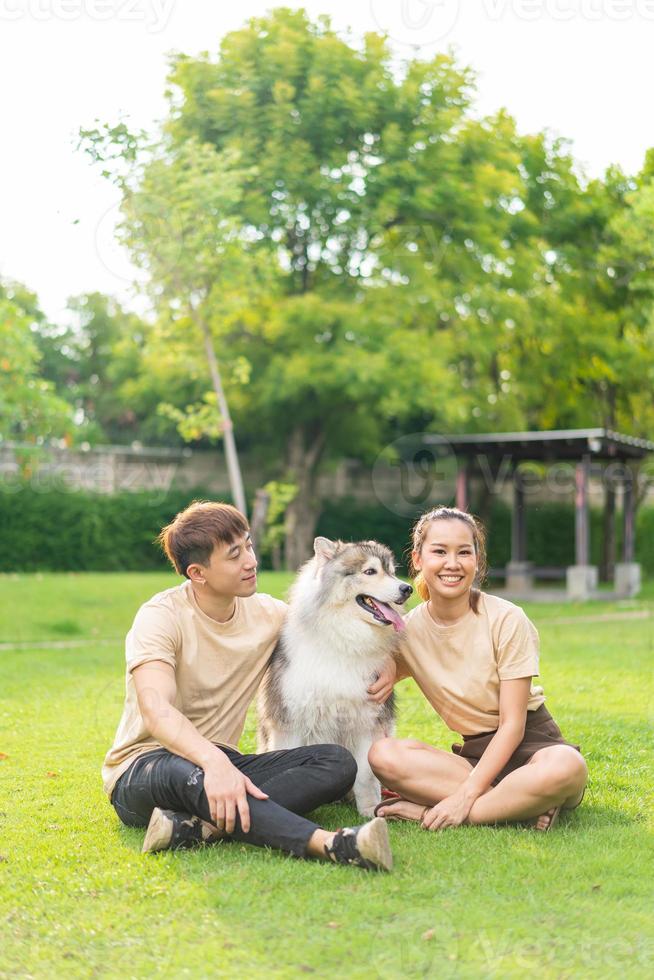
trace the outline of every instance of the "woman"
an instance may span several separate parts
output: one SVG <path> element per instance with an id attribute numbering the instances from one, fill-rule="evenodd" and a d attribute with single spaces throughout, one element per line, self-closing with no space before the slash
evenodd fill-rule
<path id="1" fill-rule="evenodd" d="M 414 529 L 412 559 L 417 591 L 425 601 L 408 615 L 397 679 L 411 675 L 444 722 L 463 737 L 463 745 L 454 745 L 452 754 L 416 740 L 385 738 L 374 743 L 369 754 L 370 765 L 382 784 L 398 794 L 399 799 L 383 801 L 375 812 L 382 817 L 418 821 L 425 829 L 438 830 L 465 824 L 484 824 L 535 819 L 536 830 L 550 830 L 562 809 L 572 809 L 582 801 L 588 772 L 579 748 L 566 742 L 544 704 L 543 688 L 532 686 L 532 677 L 538 674 L 538 633 L 522 610 L 508 601 L 476 590 L 473 583 L 484 578 L 486 555 L 483 529 L 471 515 L 453 508 L 440 507 L 421 516 Z"/>

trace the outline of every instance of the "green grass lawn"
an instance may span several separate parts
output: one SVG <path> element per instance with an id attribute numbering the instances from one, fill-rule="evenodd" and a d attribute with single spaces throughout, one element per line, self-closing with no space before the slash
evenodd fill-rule
<path id="1" fill-rule="evenodd" d="M 0 977 L 294 977 L 309 973 L 322 977 L 556 978 L 648 977 L 654 974 L 653 776 L 654 749 L 652 743 L 654 588 L 633 602 L 527 607 L 542 636 L 542 677 L 551 710 L 568 738 L 582 743 L 591 773 L 585 803 L 548 835 L 521 828 L 461 828 L 432 836 L 411 825 L 390 825 L 397 869 L 389 877 L 307 862 L 240 845 L 221 845 L 199 851 L 140 856 L 142 833 L 122 827 L 102 792 L 99 770 L 120 715 L 124 685 L 122 639 L 140 602 L 177 581 L 168 574 L 0 575 Z M 408 680 L 399 685 L 399 734 L 417 736 L 447 748 L 453 739 Z M 353 809 L 333 806 L 317 811 L 325 827 L 356 821 Z M 260 588 L 283 596 L 291 577 L 263 573 Z M 251 717 L 241 747 L 253 750 L 254 721 Z M 652 618 L 624 617 L 648 611 Z"/>

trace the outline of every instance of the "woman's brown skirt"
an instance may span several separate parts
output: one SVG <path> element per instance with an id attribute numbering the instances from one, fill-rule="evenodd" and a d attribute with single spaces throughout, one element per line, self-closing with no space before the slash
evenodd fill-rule
<path id="1" fill-rule="evenodd" d="M 526 764 L 539 749 L 555 745 L 569 745 L 578 751 L 581 751 L 579 746 L 568 742 L 564 739 L 558 726 L 545 706 L 541 705 L 534 711 L 528 711 L 523 739 L 504 767 L 493 781 L 492 785 L 496 785 L 509 773 Z M 474 766 L 478 763 L 496 731 L 470 736 L 463 736 L 464 741 L 463 745 L 457 744 L 452 745 L 452 751 L 468 761 Z"/>

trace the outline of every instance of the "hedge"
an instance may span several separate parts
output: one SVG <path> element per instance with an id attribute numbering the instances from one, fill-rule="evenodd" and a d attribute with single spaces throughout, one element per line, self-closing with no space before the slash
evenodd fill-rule
<path id="1" fill-rule="evenodd" d="M 211 499 L 211 495 L 200 488 L 189 491 L 139 492 L 105 495 L 82 492 L 39 492 L 29 487 L 16 492 L 0 492 L 0 571 L 19 571 L 150 570 L 165 567 L 165 560 L 154 540 L 162 527 L 193 499 Z M 349 498 L 326 501 L 317 528 L 317 534 L 349 540 L 376 539 L 387 543 L 403 567 L 408 554 L 411 519 L 396 516 L 378 504 L 368 505 Z M 574 562 L 574 512 L 572 507 L 559 504 L 532 505 L 527 514 L 528 555 L 531 561 L 540 566 L 565 566 Z M 501 568 L 508 561 L 510 553 L 510 510 L 498 502 L 493 508 L 489 522 L 488 550 L 491 567 Z M 654 507 L 640 509 L 637 522 L 637 557 L 647 574 L 654 574 Z M 591 511 L 592 562 L 598 563 L 601 545 L 602 517 L 600 511 Z M 269 564 L 264 554 L 263 565 Z"/>
<path id="2" fill-rule="evenodd" d="M 210 495 L 201 490 L 168 492 L 165 496 L 158 492 L 126 492 L 113 495 L 103 495 L 85 492 L 40 492 L 25 488 L 13 493 L 0 493 L 0 571 L 123 571 L 160 569 L 166 566 L 166 559 L 155 541 L 160 529 L 193 499 L 209 499 Z"/>

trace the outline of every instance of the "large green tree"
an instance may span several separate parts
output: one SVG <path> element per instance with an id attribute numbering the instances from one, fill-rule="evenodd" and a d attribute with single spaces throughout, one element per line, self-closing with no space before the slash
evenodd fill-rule
<path id="1" fill-rule="evenodd" d="M 299 488 L 287 514 L 287 559 L 292 566 L 307 554 L 319 505 L 315 484 L 321 463 L 331 455 L 353 454 L 371 459 L 402 426 L 464 428 L 468 419 L 468 388 L 498 373 L 488 336 L 493 304 L 505 303 L 515 202 L 522 191 L 520 144 L 512 121 L 505 113 L 480 121 L 469 116 L 473 77 L 446 56 L 411 63 L 399 77 L 384 39 L 369 34 L 361 51 L 336 35 L 325 18 L 312 24 L 304 13 L 282 10 L 224 38 L 217 60 L 178 58 L 170 79 L 179 91 L 166 130 L 174 153 L 193 140 L 212 147 L 223 159 L 231 155 L 241 191 L 236 207 L 228 214 L 250 238 L 250 250 L 276 263 L 278 287 L 274 304 L 265 310 L 250 291 L 249 321 L 235 319 L 225 346 L 250 364 L 250 384 L 233 395 L 239 425 L 284 458 L 286 477 Z M 505 398 L 495 411 L 513 419 L 520 411 Z"/>
<path id="2" fill-rule="evenodd" d="M 631 207 L 646 238 L 648 201 L 615 174 L 588 186 L 578 174 L 566 145 L 540 134 L 521 137 L 507 111 L 479 119 L 473 113 L 474 77 L 446 54 L 398 66 L 384 39 L 371 33 L 359 47 L 333 32 L 326 17 L 311 22 L 304 12 L 281 9 L 224 37 L 216 57 L 176 57 L 171 74 L 170 114 L 159 142 L 140 154 L 137 140 L 119 126 L 89 135 L 97 158 L 122 165 L 126 241 L 149 273 L 158 318 L 152 348 L 160 350 L 170 380 L 202 375 L 206 347 L 197 338 L 210 337 L 223 368 L 223 383 L 240 436 L 259 452 L 262 464 L 298 488 L 287 512 L 287 562 L 294 567 L 308 552 L 318 511 L 317 476 L 329 458 L 355 455 L 371 461 L 386 442 L 407 429 L 452 431 L 602 423 L 611 400 L 626 405 L 643 380 L 642 362 L 632 356 L 634 278 L 619 327 L 613 306 L 623 244 L 639 269 L 644 245 L 626 215 Z M 208 421 L 205 399 L 186 414 L 188 432 L 197 435 Z M 638 344 L 646 336 L 645 296 L 639 296 Z"/>

